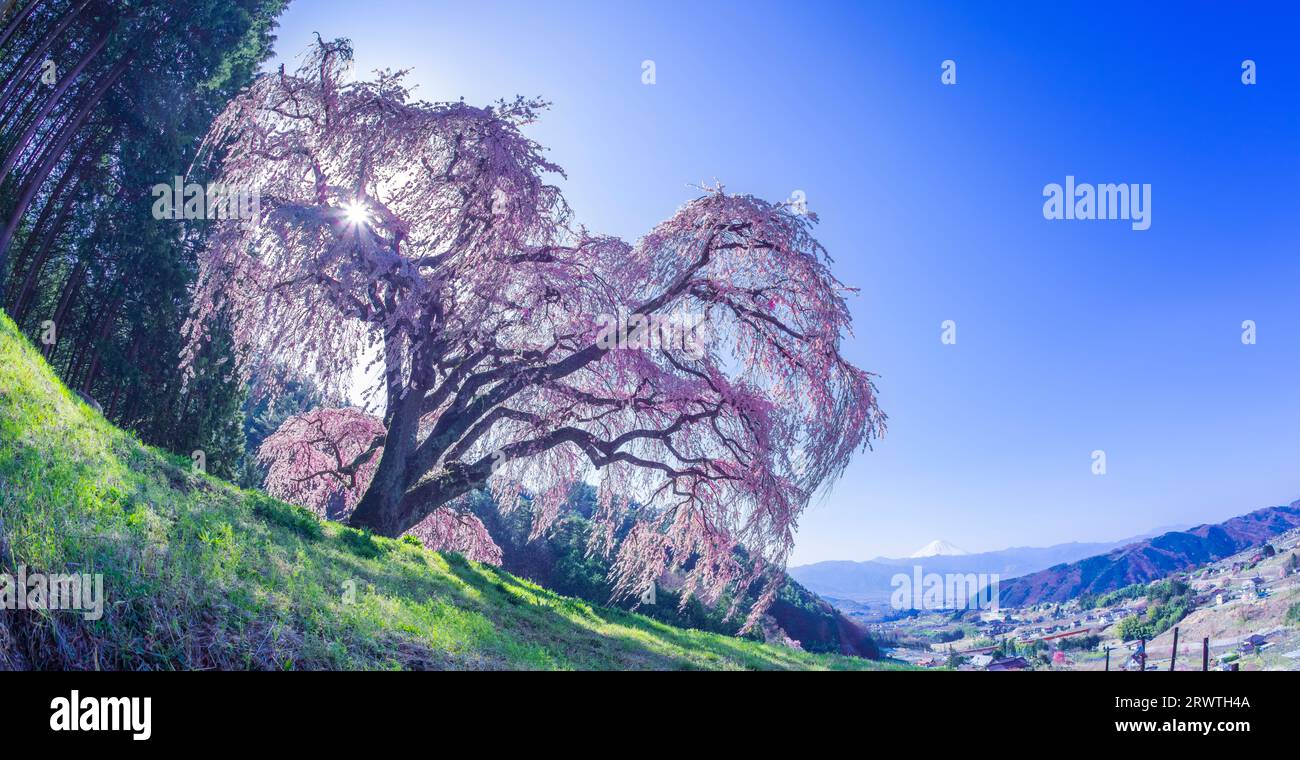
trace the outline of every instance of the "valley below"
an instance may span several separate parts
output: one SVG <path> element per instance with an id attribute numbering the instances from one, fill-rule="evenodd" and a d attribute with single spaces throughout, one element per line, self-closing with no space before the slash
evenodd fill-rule
<path id="1" fill-rule="evenodd" d="M 981 609 L 895 609 L 882 594 L 858 594 L 856 599 L 825 595 L 846 617 L 867 627 L 884 656 L 924 668 L 974 670 L 1300 670 L 1300 527 L 1286 527 L 1300 509 L 1299 503 L 1262 510 L 1217 525 L 1170 532 L 1070 564 L 1001 581 L 999 606 Z M 1164 574 L 1155 569 L 1137 581 L 1095 592 L 1077 592 L 1062 600 L 1044 599 L 1025 604 L 1007 604 L 1007 598 L 1023 599 L 1051 579 L 1074 579 L 1076 587 L 1081 566 L 1095 569 L 1108 557 L 1111 578 L 1134 572 L 1131 556 L 1149 559 L 1153 548 L 1188 544 L 1185 536 L 1208 535 L 1219 548 L 1236 546 L 1224 537 L 1234 532 L 1249 545 L 1216 559 Z M 908 560 L 925 563 L 926 570 L 953 566 L 957 557 Z M 791 575 L 817 590 L 804 568 L 792 568 Z M 1281 530 L 1262 541 L 1260 531 Z M 1105 582 L 1093 579 L 1087 586 L 1095 589 Z"/>

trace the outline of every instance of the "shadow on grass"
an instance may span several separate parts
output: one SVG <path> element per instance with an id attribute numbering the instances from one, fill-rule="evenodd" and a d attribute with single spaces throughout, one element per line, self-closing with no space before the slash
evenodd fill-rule
<path id="1" fill-rule="evenodd" d="M 104 618 L 90 622 L 78 611 L 0 613 L 0 642 L 9 642 L 21 666 L 55 669 L 362 668 L 773 668 L 823 666 L 825 662 L 804 654 L 719 635 L 678 629 L 636 614 L 563 597 L 496 569 L 317 520 L 310 512 L 190 471 L 188 460 L 145 447 L 68 395 L 34 354 L 0 344 L 0 440 L 0 510 L 10 551 L 0 562 L 10 572 L 20 563 L 41 571 L 104 573 Z"/>
<path id="2" fill-rule="evenodd" d="M 536 625 L 542 636 L 538 643 L 563 646 L 578 667 L 642 667 L 658 669 L 687 669 L 722 666 L 736 668 L 776 668 L 807 667 L 806 657 L 794 651 L 788 652 L 737 638 L 679 629 L 637 614 L 615 609 L 599 607 L 561 596 L 488 566 L 473 565 L 457 555 L 446 555 L 451 570 L 462 582 L 485 595 L 493 594 L 513 599 L 516 612 L 522 607 L 530 608 L 525 618 Z M 572 647 L 580 641 L 589 642 L 591 660 L 576 657 Z M 560 631 L 565 634 L 562 641 L 545 641 L 546 633 Z"/>

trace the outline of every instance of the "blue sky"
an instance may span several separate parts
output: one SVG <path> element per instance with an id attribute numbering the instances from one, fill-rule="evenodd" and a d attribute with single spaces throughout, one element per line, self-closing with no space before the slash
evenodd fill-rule
<path id="1" fill-rule="evenodd" d="M 359 71 L 409 67 L 425 99 L 483 103 L 518 94 L 544 96 L 554 107 L 531 131 L 569 175 L 562 185 L 579 218 L 591 229 L 635 239 L 697 193 L 691 186 L 719 180 L 730 190 L 781 200 L 803 190 L 840 279 L 861 289 L 852 302 L 856 330 L 845 351 L 857 365 L 875 372 L 891 430 L 802 518 L 794 563 L 904 555 L 937 537 L 972 551 L 1124 537 L 1163 525 L 1207 522 L 1300 498 L 1300 193 L 1300 70 L 1296 6 L 1090 3 L 1080 5 L 901 3 L 470 3 L 297 0 L 282 18 L 277 51 L 291 57 L 309 45 L 312 33 L 353 39 Z M 1152 184 L 1151 228 L 1135 232 L 1126 221 L 1044 220 L 1043 187 L 1070 175 L 1079 182 Z M 1256 61 L 1258 84 L 1242 85 L 1242 60 Z M 956 61 L 957 84 L 940 84 L 942 61 Z M 942 321 L 957 322 L 957 344 L 940 343 Z M 1257 323 L 1257 344 L 1241 343 L 1243 319 Z M 1106 451 L 1107 474 L 1092 474 L 1094 450 Z M 656 83 L 642 85 L 642 61 L 655 62 Z"/>

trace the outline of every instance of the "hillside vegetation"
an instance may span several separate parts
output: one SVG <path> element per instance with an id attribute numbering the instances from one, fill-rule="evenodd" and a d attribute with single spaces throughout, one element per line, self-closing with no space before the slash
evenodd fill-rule
<path id="1" fill-rule="evenodd" d="M 0 670 L 28 668 L 125 669 L 311 669 L 334 668 L 439 669 L 680 669 L 852 669 L 893 667 L 852 657 L 817 655 L 728 636 L 675 628 L 639 615 L 560 596 L 494 568 L 397 540 L 375 537 L 317 518 L 307 511 L 192 470 L 189 460 L 142 445 L 135 436 L 117 429 L 60 384 L 33 346 L 0 314 L 0 571 L 13 574 L 20 565 L 39 572 L 103 573 L 106 602 L 102 619 L 88 622 L 79 611 L 0 611 Z"/>
<path id="2" fill-rule="evenodd" d="M 503 514 L 489 494 L 480 491 L 471 501 L 471 509 L 484 523 L 502 551 L 500 567 L 560 594 L 598 603 L 606 602 L 616 595 L 609 579 L 612 560 L 587 551 L 594 525 L 591 519 L 597 508 L 596 490 L 586 482 L 574 488 L 560 518 L 541 536 L 533 536 L 534 507 L 527 497 L 515 509 Z M 803 650 L 880 659 L 880 650 L 868 631 L 787 576 L 773 604 L 749 637 L 770 642 L 792 638 Z M 706 605 L 695 596 L 682 604 L 680 577 L 661 576 L 656 586 L 656 604 L 638 607 L 638 611 L 667 625 L 728 634 L 736 632 L 737 622 L 748 614 L 762 584 L 754 584 L 737 600 L 734 591 L 723 595 L 714 605 Z M 620 599 L 614 606 L 630 610 L 638 599 Z M 614 534 L 621 538 L 632 523 L 628 521 Z M 728 618 L 734 604 L 738 609 Z"/>
<path id="3" fill-rule="evenodd" d="M 1300 526 L 1300 500 L 1287 505 L 1265 508 L 1229 519 L 1221 523 L 1203 525 L 1184 531 L 1172 531 L 1070 564 L 1057 565 L 1042 571 L 1010 580 L 1001 587 L 1001 604 L 1012 607 L 1065 601 L 1081 596 L 1096 597 L 1137 584 L 1146 584 L 1180 571 L 1188 571 L 1254 546 L 1258 546 L 1274 537 Z"/>

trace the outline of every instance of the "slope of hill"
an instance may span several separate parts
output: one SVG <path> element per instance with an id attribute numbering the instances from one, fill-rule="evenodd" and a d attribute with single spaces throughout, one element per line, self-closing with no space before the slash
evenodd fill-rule
<path id="1" fill-rule="evenodd" d="M 1300 525 L 1300 500 L 1289 505 L 1266 508 L 1213 525 L 1204 525 L 1185 531 L 1173 531 L 1077 562 L 1059 565 L 1003 583 L 1000 590 L 1001 603 L 1005 606 L 1019 606 L 1044 602 L 1062 602 L 1085 593 L 1100 594 L 1132 584 L 1152 581 L 1177 571 L 1187 570 L 1230 555 L 1265 541 Z"/>
<path id="2" fill-rule="evenodd" d="M 563 595 L 600 603 L 610 600 L 614 590 L 608 580 L 610 561 L 588 552 L 592 516 L 597 508 L 595 489 L 586 483 L 574 488 L 563 516 L 541 538 L 532 536 L 533 512 L 527 501 L 503 516 L 489 495 L 480 493 L 472 501 L 472 507 L 502 550 L 502 568 Z M 867 630 L 788 577 L 776 600 L 763 619 L 763 629 L 773 631 L 778 628 L 807 651 L 835 653 L 877 659 L 880 651 Z M 680 596 L 680 579 L 665 576 L 657 585 L 657 599 L 653 605 L 640 605 L 636 611 L 670 625 L 724 633 L 735 632 L 736 619 L 726 617 L 733 601 L 727 597 L 710 607 L 693 598 L 683 607 Z M 757 584 L 740 600 L 737 617 L 746 616 L 759 589 Z M 616 604 L 626 608 L 638 601 L 633 599 Z"/>
<path id="3" fill-rule="evenodd" d="M 857 658 L 823 655 L 667 625 L 646 617 L 561 596 L 493 568 L 396 540 L 373 537 L 335 523 L 321 522 L 304 510 L 190 470 L 189 461 L 142 445 L 135 437 L 114 427 L 65 389 L 8 318 L 0 314 L 0 571 L 102 573 L 105 601 L 102 618 L 92 622 L 75 610 L 0 610 L 0 670 L 20 668 L 122 669 L 521 668 L 882 668 L 891 666 Z"/>
<path id="4" fill-rule="evenodd" d="M 896 573 L 909 572 L 912 565 L 921 565 L 925 572 L 944 573 L 996 573 L 1003 580 L 1108 551 L 1125 543 L 1069 543 L 1046 547 L 1019 547 L 975 554 L 930 556 L 921 558 L 879 558 L 865 562 L 842 561 L 828 561 L 790 568 L 789 573 L 796 580 L 814 592 L 825 597 L 866 603 L 887 601 L 892 590 L 891 580 Z"/>

